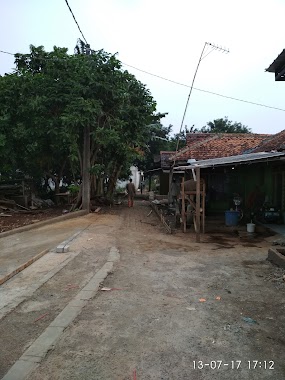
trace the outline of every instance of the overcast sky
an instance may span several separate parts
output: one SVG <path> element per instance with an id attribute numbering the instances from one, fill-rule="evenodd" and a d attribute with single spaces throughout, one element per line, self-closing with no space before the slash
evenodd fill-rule
<path id="1" fill-rule="evenodd" d="M 264 71 L 285 48 L 283 28 L 285 9 L 285 0 L 176 0 L 69 0 L 70 5 L 81 28 L 88 42 L 94 50 L 103 49 L 110 53 L 118 53 L 118 58 L 124 63 L 140 69 L 190 86 L 204 43 L 209 42 L 230 49 L 229 55 L 214 51 L 203 59 L 199 68 L 194 87 L 203 90 L 284 109 L 285 82 L 274 82 L 274 74 Z M 43 46 L 50 51 L 54 46 L 67 47 L 72 54 L 77 40 L 81 36 L 64 0 L 0 0 L 1 21 L 0 28 L 1 37 L 0 51 L 28 53 L 30 44 Z M 231 100 L 193 89 L 184 124 L 200 128 L 213 119 L 228 116 L 230 120 L 241 122 L 251 128 L 254 133 L 277 133 L 285 128 L 285 112 Z M 174 132 L 179 132 L 188 94 L 189 88 L 172 83 L 124 66 L 148 87 L 157 103 L 157 112 L 168 112 L 168 116 L 162 121 L 165 126 L 172 124 Z M 13 56 L 0 53 L 0 75 L 12 71 L 14 64 Z"/>

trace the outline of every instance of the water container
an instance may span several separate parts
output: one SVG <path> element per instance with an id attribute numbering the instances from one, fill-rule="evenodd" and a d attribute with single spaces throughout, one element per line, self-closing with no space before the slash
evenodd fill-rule
<path id="1" fill-rule="evenodd" d="M 247 226 L 247 232 L 252 233 L 256 232 L 255 231 L 255 224 L 253 223 L 248 223 Z"/>
<path id="2" fill-rule="evenodd" d="M 226 226 L 236 226 L 238 225 L 239 217 L 239 212 L 237 211 L 225 211 L 225 222 Z"/>

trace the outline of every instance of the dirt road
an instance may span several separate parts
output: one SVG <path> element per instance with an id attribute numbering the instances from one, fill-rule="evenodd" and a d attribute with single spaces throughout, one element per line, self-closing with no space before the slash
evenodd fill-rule
<path id="1" fill-rule="evenodd" d="M 29 375 L 28 380 L 86 379 L 95 380 L 135 380 L 161 379 L 168 380 L 205 379 L 280 380 L 285 379 L 285 289 L 282 284 L 278 287 L 270 280 L 277 269 L 266 261 L 269 242 L 261 238 L 249 242 L 233 233 L 214 232 L 202 238 L 202 244 L 197 244 L 192 234 L 167 235 L 154 214 L 147 216 L 150 210 L 147 202 L 137 202 L 132 210 L 124 207 L 116 209 L 98 219 L 86 230 L 71 250 L 77 253 L 71 261 L 13 311 L 0 321 L 1 350 L 0 375 L 4 375 L 12 365 L 41 333 L 45 330 L 60 311 L 77 293 L 105 261 L 107 252 L 113 245 L 120 251 L 120 260 L 104 282 L 104 287 L 114 290 L 99 292 L 89 301 L 76 318 L 64 331 L 54 348 L 39 362 L 37 368 Z"/>

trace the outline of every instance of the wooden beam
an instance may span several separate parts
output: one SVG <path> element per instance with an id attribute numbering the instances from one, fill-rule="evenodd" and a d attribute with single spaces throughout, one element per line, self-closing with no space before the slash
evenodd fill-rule
<path id="1" fill-rule="evenodd" d="M 202 231 L 204 235 L 205 232 L 205 199 L 206 195 L 205 186 L 205 182 L 203 179 L 202 186 Z"/>
<path id="2" fill-rule="evenodd" d="M 196 242 L 200 242 L 200 217 L 201 215 L 200 210 L 201 206 L 200 201 L 201 197 L 200 190 L 201 185 L 200 180 L 200 167 L 196 168 L 196 210 L 195 214 L 196 222 Z"/>
<path id="3" fill-rule="evenodd" d="M 185 186 L 184 182 L 185 182 L 184 176 L 183 175 L 182 182 L 181 187 L 182 187 L 181 191 L 182 199 L 182 208 L 181 212 L 182 224 L 182 230 L 185 234 L 186 230 L 186 223 L 185 206 Z"/>

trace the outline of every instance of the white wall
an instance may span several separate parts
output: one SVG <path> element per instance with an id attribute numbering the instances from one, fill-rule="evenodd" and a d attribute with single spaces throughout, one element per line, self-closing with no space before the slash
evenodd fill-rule
<path id="1" fill-rule="evenodd" d="M 131 166 L 130 169 L 131 172 L 130 179 L 131 177 L 136 189 L 139 189 L 141 174 L 143 177 L 143 172 L 140 172 L 137 167 L 133 166 Z M 117 181 L 117 186 L 121 187 L 125 187 L 126 185 L 129 181 L 119 181 L 121 180 Z"/>

